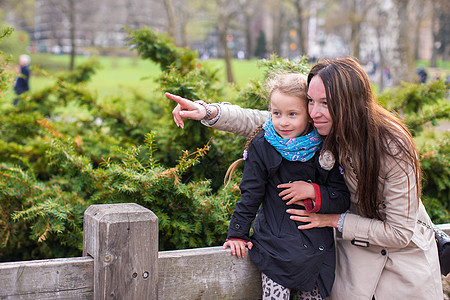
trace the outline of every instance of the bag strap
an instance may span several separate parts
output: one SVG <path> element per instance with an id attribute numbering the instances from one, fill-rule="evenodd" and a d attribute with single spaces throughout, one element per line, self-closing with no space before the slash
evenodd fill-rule
<path id="1" fill-rule="evenodd" d="M 437 234 L 443 238 L 447 237 L 448 239 L 449 235 L 440 229 L 434 224 L 432 226 L 428 224 L 423 221 L 418 219 L 417 222 L 419 224 L 423 225 L 423 226 L 432 230 Z"/>

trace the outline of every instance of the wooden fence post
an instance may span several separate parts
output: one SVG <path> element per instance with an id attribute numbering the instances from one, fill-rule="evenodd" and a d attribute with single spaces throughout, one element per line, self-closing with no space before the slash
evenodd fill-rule
<path id="1" fill-rule="evenodd" d="M 94 299 L 157 299 L 158 269 L 158 219 L 152 211 L 134 203 L 114 204 L 92 205 L 84 212 L 83 256 L 91 255 L 94 259 Z"/>

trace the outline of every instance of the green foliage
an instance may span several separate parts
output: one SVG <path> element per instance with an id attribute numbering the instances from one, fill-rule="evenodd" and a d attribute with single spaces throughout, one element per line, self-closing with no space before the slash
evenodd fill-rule
<path id="1" fill-rule="evenodd" d="M 262 59 L 257 63 L 258 67 L 266 69 L 265 74 L 266 79 L 270 74 L 274 73 L 287 72 L 295 72 L 302 73 L 306 75 L 309 73 L 310 67 L 307 63 L 307 57 L 303 57 L 299 60 L 291 60 L 282 58 L 274 54 L 268 59 Z"/>
<path id="2" fill-rule="evenodd" d="M 11 57 L 1 57 L 4 59 L 0 59 L 0 96 L 2 96 L 4 91 L 5 91 L 9 88 L 8 87 L 12 80 L 12 76 L 7 72 L 6 71 L 9 61 L 10 63 Z M 0 30 L 0 40 L 4 40 L 7 37 L 12 34 L 13 30 L 13 28 L 11 27 L 7 27 Z M 3 55 L 3 52 L 0 47 L 0 55 L 4 56 Z"/>
<path id="3" fill-rule="evenodd" d="M 129 39 L 128 44 L 135 48 L 140 56 L 145 59 L 150 59 L 160 64 L 162 71 L 166 71 L 171 67 L 175 69 L 182 74 L 186 74 L 196 68 L 195 61 L 197 56 L 197 52 L 182 48 L 177 48 L 169 36 L 164 34 L 159 34 L 150 29 L 143 27 L 145 28 L 133 31 L 127 28 L 126 29 L 129 34 L 127 38 Z"/>
<path id="4" fill-rule="evenodd" d="M 223 97 L 223 91 L 224 87 L 219 78 L 217 69 L 212 69 L 198 61 L 196 53 L 182 48 L 177 48 L 167 36 L 158 34 L 149 29 L 145 28 L 141 30 L 129 31 L 130 43 L 144 59 L 150 59 L 161 65 L 161 74 L 157 81 L 160 85 L 161 94 L 168 92 L 190 99 L 205 99 L 219 99 Z M 202 147 L 205 142 L 216 136 L 221 135 L 195 121 L 187 121 L 184 130 L 177 128 L 172 120 L 170 111 L 176 106 L 175 102 L 163 99 L 161 103 L 163 113 L 158 123 L 159 127 L 158 135 L 160 136 L 158 143 L 165 151 L 156 155 L 163 165 L 172 166 L 177 160 L 179 153 L 185 149 L 196 149 Z M 221 185 L 226 166 L 230 163 L 233 158 L 227 158 L 224 151 L 213 142 L 209 154 L 201 165 L 186 172 L 183 179 L 188 181 L 193 180 L 201 180 L 205 178 L 212 180 L 212 190 L 217 190 Z M 233 138 L 229 137 L 230 143 L 233 144 Z"/>
<path id="5" fill-rule="evenodd" d="M 295 61 L 279 57 L 274 54 L 268 59 L 262 59 L 257 62 L 257 66 L 262 69 L 264 69 L 264 76 L 263 80 L 250 80 L 246 88 L 241 90 L 237 99 L 237 103 L 244 107 L 263 110 L 267 110 L 268 104 L 268 99 L 269 91 L 265 85 L 265 81 L 271 74 L 278 73 L 285 73 L 287 72 L 308 74 L 310 69 L 307 63 L 307 58 L 303 57 L 301 60 Z"/>
<path id="6" fill-rule="evenodd" d="M 103 107 L 84 86 L 98 67 L 96 62 L 89 61 L 72 72 L 57 75 L 53 85 L 36 93 L 27 93 L 20 101 L 18 106 L 8 108 L 0 116 L 0 156 L 2 160 L 0 196 L 1 223 L 0 238 L 4 242 L 0 247 L 1 260 L 15 260 L 78 255 L 81 248 L 83 211 L 91 204 L 102 203 L 116 203 L 133 201 L 152 209 L 160 219 L 160 249 L 168 249 L 208 246 L 223 243 L 231 211 L 225 209 L 233 205 L 213 194 L 210 181 L 192 171 L 206 152 L 203 145 L 211 136 L 212 131 L 198 125 L 199 136 L 193 142 L 189 133 L 179 140 L 194 145 L 185 148 L 174 145 L 178 140 L 158 139 L 158 146 L 147 121 L 152 117 L 142 111 L 127 111 L 124 99 L 114 99 Z M 163 91 L 172 87 L 175 91 L 185 90 L 184 96 L 201 95 L 220 95 L 222 87 L 217 78 L 217 71 L 203 68 L 195 62 L 176 57 L 176 61 L 191 64 L 194 68 L 179 66 L 185 70 L 191 70 L 182 76 L 175 72 L 175 63 L 162 73 L 160 79 Z M 154 109 L 159 114 L 154 124 L 160 122 L 161 132 L 171 137 L 167 124 L 173 124 L 169 117 L 170 102 L 164 99 L 163 110 Z M 210 154 L 216 150 L 208 144 L 210 165 L 217 156 Z M 212 179 L 220 165 L 215 164 L 209 171 Z M 75 116 L 69 110 L 74 107 L 85 113 Z M 194 156 L 189 155 L 184 149 L 194 149 Z M 162 164 L 158 158 L 168 158 L 166 162 Z M 46 72 L 36 69 L 43 74 L 49 76 Z"/>
<path id="7" fill-rule="evenodd" d="M 399 114 L 404 116 L 404 121 L 407 124 L 413 135 L 418 135 L 423 130 L 423 126 L 431 121 L 434 126 L 438 119 L 450 119 L 450 105 L 446 99 L 448 93 L 444 82 L 442 80 L 438 81 L 432 81 L 426 84 L 402 83 L 401 87 L 386 90 L 378 99 L 386 108 Z"/>
<path id="8" fill-rule="evenodd" d="M 6 200 L 2 207 L 9 203 L 21 204 L 22 208 L 11 215 L 8 221 L 10 210 L 2 214 L 2 221 L 13 226 L 5 226 L 0 235 L 4 242 L 3 249 L 23 250 L 18 238 L 10 238 L 19 232 L 16 228 L 29 228 L 30 237 L 43 252 L 35 251 L 41 257 L 76 254 L 82 248 L 82 219 L 84 211 L 90 204 L 134 202 L 152 209 L 160 221 L 160 249 L 170 249 L 209 246 L 224 238 L 230 211 L 224 209 L 230 206 L 226 199 L 211 196 L 208 181 L 202 181 L 186 184 L 180 183 L 180 176 L 188 169 L 199 162 L 200 158 L 206 154 L 208 145 L 191 154 L 185 152 L 176 167 L 168 169 L 161 166 L 152 158 L 154 138 L 151 133 L 146 136 L 146 145 L 142 147 L 132 147 L 128 150 L 120 149 L 122 160 L 117 163 L 109 159 L 102 162 L 99 167 L 94 168 L 87 157 L 78 154 L 74 140 L 61 138 L 55 133 L 46 155 L 54 170 L 51 179 L 45 183 L 37 181 L 35 177 L 17 168 L 4 167 L 0 169 L 0 198 Z M 64 245 L 64 251 L 48 252 L 55 244 Z"/>
<path id="9" fill-rule="evenodd" d="M 29 37 L 27 33 L 23 31 L 16 31 L 11 27 L 0 23 L 0 28 L 4 28 L 1 31 L 1 36 L 0 51 L 7 53 L 11 55 L 16 58 L 15 64 L 17 64 L 19 55 L 23 54 L 27 52 L 27 47 L 29 44 Z M 9 37 L 5 39 L 6 35 Z"/>
<path id="10" fill-rule="evenodd" d="M 206 154 L 208 145 L 191 154 L 185 152 L 177 165 L 173 168 L 168 169 L 161 166 L 153 159 L 154 147 L 154 137 L 151 133 L 146 136 L 146 146 L 133 146 L 129 150 L 117 149 L 121 152 L 122 159 L 118 163 L 107 159 L 96 169 L 84 157 L 77 155 L 74 146 L 67 140 L 54 141 L 49 152 L 50 160 L 66 178 L 65 186 L 71 191 L 72 195 L 83 199 L 87 204 L 100 203 L 113 203 L 134 202 L 149 208 L 157 215 L 160 221 L 160 249 L 169 249 L 209 246 L 219 238 L 222 238 L 227 226 L 228 215 L 221 212 L 221 200 L 207 195 L 210 191 L 209 182 L 203 181 L 187 184 L 180 183 L 180 176 L 188 169 L 199 162 L 200 158 Z"/>
<path id="11" fill-rule="evenodd" d="M 381 94 L 378 98 L 381 104 L 401 117 L 408 127 L 413 136 L 418 136 L 422 133 L 425 126 L 438 124 L 438 120 L 448 120 L 450 117 L 450 105 L 447 100 L 448 92 L 443 80 L 439 81 L 434 81 L 424 84 L 402 83 L 401 87 L 390 89 Z M 450 221 L 450 210 L 448 199 L 450 199 L 450 174 L 449 141 L 448 132 L 443 140 L 437 140 L 419 149 L 421 157 L 420 157 L 423 173 L 423 186 L 422 199 L 432 219 L 437 223 L 445 223 Z"/>
<path id="12" fill-rule="evenodd" d="M 448 120 L 450 117 L 450 105 L 447 100 L 448 92 L 443 80 L 439 81 L 434 81 L 424 84 L 402 83 L 401 87 L 390 89 L 381 94 L 378 99 L 383 106 L 401 116 L 411 132 L 415 136 L 419 136 L 423 131 L 424 127 L 430 124 L 437 125 L 439 120 Z M 450 159 L 449 136 L 447 132 L 443 140 L 436 140 L 419 149 L 423 175 L 423 186 L 422 199 L 432 219 L 437 223 L 448 223 L 450 220 L 450 208 L 448 200 L 450 197 Z"/>
<path id="13" fill-rule="evenodd" d="M 432 219 L 437 223 L 450 223 L 450 202 L 448 201 L 450 198 L 450 133 L 447 132 L 443 139 L 421 149 L 421 156 L 420 158 L 424 175 L 423 186 L 423 200 Z"/>
<path id="14" fill-rule="evenodd" d="M 62 82 L 70 83 L 71 84 L 77 84 L 87 82 L 90 80 L 95 73 L 97 69 L 101 67 L 98 60 L 92 59 L 91 59 L 86 62 L 76 68 L 75 68 L 74 72 L 66 73 L 59 76 L 58 80 Z"/>

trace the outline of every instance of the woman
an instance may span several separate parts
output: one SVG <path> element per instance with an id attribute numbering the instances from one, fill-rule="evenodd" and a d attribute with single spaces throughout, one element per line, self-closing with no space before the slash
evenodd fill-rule
<path id="1" fill-rule="evenodd" d="M 442 285 L 436 246 L 433 231 L 417 223 L 417 219 L 432 224 L 419 198 L 421 190 L 418 154 L 411 136 L 403 123 L 375 102 L 369 79 L 357 61 L 352 58 L 339 58 L 322 61 L 314 66 L 308 76 L 309 113 L 318 131 L 324 138 L 323 149 L 331 151 L 339 160 L 344 169 L 344 178 L 351 194 L 351 206 L 348 212 L 343 214 L 310 214 L 303 210 L 289 209 L 293 220 L 310 223 L 298 228 L 331 227 L 337 228 L 336 244 L 337 256 L 336 277 L 330 299 L 443 299 Z M 214 127 L 248 136 L 260 122 L 266 114 L 229 105 L 219 105 L 209 106 L 205 105 L 210 111 L 210 118 L 217 118 Z M 182 101 L 173 111 L 176 124 L 181 126 L 183 117 L 199 119 L 205 116 L 205 107 Z M 296 182 L 279 185 L 286 190 L 280 193 L 289 204 L 296 202 Z M 238 123 L 237 118 L 242 120 L 238 129 L 229 125 Z"/>

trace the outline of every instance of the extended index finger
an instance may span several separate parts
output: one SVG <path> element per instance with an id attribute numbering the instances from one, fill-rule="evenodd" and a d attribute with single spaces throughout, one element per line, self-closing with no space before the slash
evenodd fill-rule
<path id="1" fill-rule="evenodd" d="M 187 102 L 189 102 L 191 101 L 180 96 L 174 95 L 170 93 L 166 92 L 165 95 L 168 98 L 176 102 L 181 105 Z"/>

